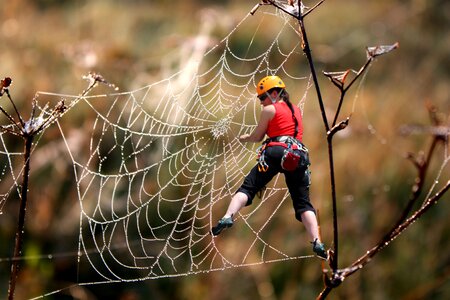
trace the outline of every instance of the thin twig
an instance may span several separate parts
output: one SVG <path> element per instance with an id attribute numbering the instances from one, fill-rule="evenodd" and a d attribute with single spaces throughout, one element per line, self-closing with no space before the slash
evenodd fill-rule
<path id="1" fill-rule="evenodd" d="M 18 116 L 20 124 L 21 124 L 23 128 L 25 124 L 15 104 L 10 95 L 9 90 L 10 89 L 6 89 L 5 92 L 6 93 L 8 98 L 12 104 L 15 111 Z"/>
<path id="2" fill-rule="evenodd" d="M 29 136 L 25 138 L 24 166 L 25 166 L 22 179 L 22 183 L 20 201 L 19 215 L 18 226 L 16 233 L 14 253 L 13 258 L 11 269 L 10 279 L 8 293 L 8 299 L 13 300 L 17 278 L 19 270 L 19 261 L 17 258 L 21 257 L 23 238 L 25 221 L 27 201 L 28 195 L 28 187 L 30 168 L 31 148 L 32 146 L 33 136 Z"/>
<path id="3" fill-rule="evenodd" d="M 313 11 L 325 1 L 326 0 L 322 0 L 320 1 L 307 11 L 303 14 L 303 18 L 305 17 Z"/>
<path id="4" fill-rule="evenodd" d="M 11 115 L 6 112 L 2 107 L 0 107 L 0 111 L 9 119 L 11 124 L 15 126 L 19 131 L 21 131 L 21 127 L 19 127 L 19 126 Z"/>

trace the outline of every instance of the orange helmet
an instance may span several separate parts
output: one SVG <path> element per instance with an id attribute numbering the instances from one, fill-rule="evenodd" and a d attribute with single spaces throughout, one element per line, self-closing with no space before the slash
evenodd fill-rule
<path id="1" fill-rule="evenodd" d="M 266 76 L 260 80 L 256 87 L 257 96 L 260 96 L 266 92 L 274 88 L 280 88 L 284 89 L 286 87 L 284 83 L 279 76 Z"/>

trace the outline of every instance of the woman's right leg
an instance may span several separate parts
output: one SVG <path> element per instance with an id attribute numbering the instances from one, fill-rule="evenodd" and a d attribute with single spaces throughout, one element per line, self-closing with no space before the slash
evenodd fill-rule
<path id="1" fill-rule="evenodd" d="M 321 242 L 318 224 L 316 216 L 316 212 L 310 201 L 309 197 L 310 173 L 308 169 L 296 170 L 294 173 L 286 173 L 286 182 L 293 201 L 293 205 L 295 213 L 297 219 L 303 223 L 313 246 L 313 250 L 321 259 L 327 259 L 327 252 L 325 249 L 325 245 Z"/>

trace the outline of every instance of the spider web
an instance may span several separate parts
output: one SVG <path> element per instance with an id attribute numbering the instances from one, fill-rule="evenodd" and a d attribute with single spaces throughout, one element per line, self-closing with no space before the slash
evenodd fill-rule
<path id="1" fill-rule="evenodd" d="M 292 248 L 292 241 L 272 230 L 282 207 L 288 206 L 289 196 L 284 184 L 277 176 L 254 204 L 239 215 L 232 232 L 226 232 L 215 238 L 208 233 L 223 214 L 229 201 L 248 171 L 255 163 L 256 145 L 240 142 L 237 137 L 254 129 L 261 109 L 255 99 L 254 86 L 260 78 L 269 74 L 278 74 L 285 80 L 294 103 L 303 108 L 311 84 L 309 74 L 305 74 L 305 63 L 295 22 L 283 13 L 260 8 L 256 16 L 247 15 L 227 36 L 198 59 L 188 61 L 180 71 L 169 77 L 131 91 L 82 97 L 42 92 L 37 94 L 47 101 L 65 99 L 70 107 L 75 106 L 86 115 L 87 120 L 81 129 L 85 137 L 72 144 L 70 130 L 58 124 L 72 162 L 80 210 L 78 264 L 80 269 L 87 265 L 99 275 L 97 279 L 79 278 L 78 284 L 85 285 L 107 282 L 132 281 L 181 276 L 260 264 L 307 258 L 312 256 L 299 256 L 298 248 Z M 22 170 L 11 167 L 24 155 L 0 131 L 0 215 L 8 197 L 15 192 L 20 195 L 20 178 Z M 443 161 L 427 196 L 433 192 L 449 163 L 448 148 L 445 148 Z M 389 49 L 369 48 L 375 56 Z"/>
<path id="2" fill-rule="evenodd" d="M 256 125 L 260 110 L 259 102 L 255 100 L 255 85 L 261 77 L 271 74 L 280 75 L 290 87 L 290 94 L 302 97 L 292 101 L 302 108 L 311 85 L 309 74 L 297 67 L 304 61 L 299 36 L 292 19 L 281 12 L 265 9 L 258 17 L 247 16 L 223 39 L 203 55 L 200 61 L 189 61 L 183 69 L 167 78 L 132 91 L 83 97 L 76 108 L 87 110 L 86 114 L 93 117 L 90 128 L 84 129 L 86 139 L 75 148 L 69 143 L 64 128 L 60 128 L 72 160 L 80 209 L 79 245 L 78 258 L 79 264 L 89 264 L 99 276 L 98 282 L 131 281 L 185 275 L 272 262 L 310 257 L 291 253 L 285 240 L 267 228 L 288 196 L 287 188 L 275 178 L 252 207 L 244 214 L 238 215 L 233 235 L 239 238 L 239 251 L 233 248 L 226 234 L 213 238 L 209 232 L 223 214 L 232 196 L 240 185 L 245 175 L 255 163 L 257 145 L 240 142 L 237 137 L 245 133 L 250 133 Z M 79 101 L 79 96 L 39 92 L 41 98 L 62 97 L 68 102 Z"/>

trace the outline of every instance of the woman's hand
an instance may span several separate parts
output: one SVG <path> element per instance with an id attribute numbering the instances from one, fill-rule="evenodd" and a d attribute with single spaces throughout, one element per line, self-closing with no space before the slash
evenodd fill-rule
<path id="1" fill-rule="evenodd" d="M 239 139 L 240 141 L 244 142 L 248 141 L 248 139 L 250 136 L 250 134 L 244 134 L 240 136 Z"/>

